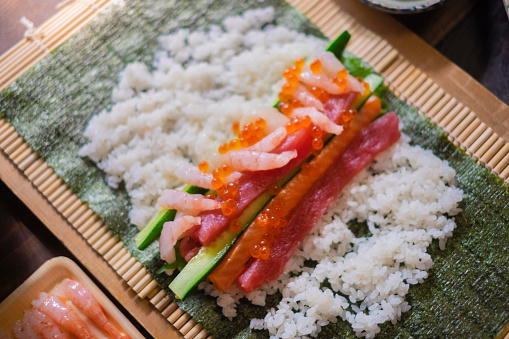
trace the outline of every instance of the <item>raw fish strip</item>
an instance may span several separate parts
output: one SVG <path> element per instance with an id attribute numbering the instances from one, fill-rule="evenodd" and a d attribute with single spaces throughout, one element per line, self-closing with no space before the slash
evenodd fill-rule
<path id="1" fill-rule="evenodd" d="M 38 299 L 32 301 L 33 306 L 50 317 L 53 321 L 67 330 L 79 338 L 84 339 L 88 339 L 95 338 L 86 323 L 69 307 L 63 303 L 57 298 L 44 292 L 41 292 Z"/>
<path id="2" fill-rule="evenodd" d="M 92 294 L 87 288 L 77 281 L 65 279 L 61 285 L 67 298 L 69 298 L 75 306 L 79 309 L 89 318 L 113 338 L 116 339 L 130 339 L 129 335 L 122 334 L 118 331 L 104 313 L 100 305 Z"/>
<path id="3" fill-rule="evenodd" d="M 55 322 L 48 316 L 39 310 L 35 308 L 29 311 L 25 311 L 24 322 L 28 321 L 35 331 L 39 334 L 41 338 L 46 339 L 67 339 L 70 337 L 61 330 Z"/>
<path id="4" fill-rule="evenodd" d="M 245 172 L 240 179 L 238 185 L 238 193 L 237 210 L 228 217 L 224 216 L 221 211 L 208 211 L 200 214 L 201 220 L 201 225 L 190 229 L 187 233 L 201 244 L 207 246 L 223 231 L 228 227 L 232 219 L 238 218 L 242 212 L 253 200 L 279 180 L 311 154 L 313 150 L 311 144 L 310 126 L 287 136 L 283 143 L 272 152 L 276 153 L 280 153 L 284 151 L 295 149 L 298 153 L 297 157 L 293 159 L 284 167 L 267 171 Z M 325 104 L 325 114 L 334 122 L 339 122 L 341 111 L 350 107 L 359 93 L 349 93 L 344 95 L 332 96 Z M 217 201 L 223 201 L 219 197 Z"/>
<path id="5" fill-rule="evenodd" d="M 372 96 L 367 101 L 356 116 L 351 121 L 349 127 L 340 135 L 333 138 L 314 160 L 309 163 L 319 171 L 311 176 L 303 171 L 299 172 L 269 203 L 266 207 L 272 210 L 278 205 L 280 209 L 279 216 L 285 218 L 302 199 L 312 186 L 323 174 L 332 163 L 348 145 L 360 132 L 366 126 L 378 116 L 381 112 L 381 102 L 376 96 Z M 233 247 L 214 270 L 208 277 L 219 291 L 225 291 L 231 286 L 244 270 L 251 257 L 250 251 L 253 246 L 259 244 L 267 230 L 266 227 L 259 226 L 256 222 L 252 222 L 235 243 Z"/>
<path id="6" fill-rule="evenodd" d="M 183 192 L 179 190 L 169 189 L 165 189 L 162 193 L 158 200 L 158 204 L 163 207 L 170 209 L 175 209 L 179 211 L 185 211 L 200 212 L 208 210 L 213 210 L 221 208 L 220 203 L 214 200 L 206 198 L 202 195 L 196 194 L 196 195 Z"/>
<path id="7" fill-rule="evenodd" d="M 337 198 L 342 190 L 354 176 L 370 164 L 377 154 L 386 150 L 398 140 L 400 136 L 398 125 L 399 121 L 395 113 L 388 113 L 362 130 L 360 134 L 354 139 L 347 150 L 338 157 L 295 208 L 288 220 L 288 224 L 282 231 L 271 246 L 270 256 L 267 260 L 255 259 L 249 264 L 247 268 L 236 281 L 244 293 L 248 293 L 262 284 L 276 279 L 283 271 L 285 265 L 307 235 L 329 207 Z"/>

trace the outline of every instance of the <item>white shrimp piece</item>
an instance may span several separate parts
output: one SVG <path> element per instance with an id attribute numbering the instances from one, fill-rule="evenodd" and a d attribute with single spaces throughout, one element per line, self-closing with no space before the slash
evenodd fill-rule
<path id="1" fill-rule="evenodd" d="M 66 278 L 61 284 L 61 288 L 63 289 L 66 298 L 67 298 L 90 319 L 112 337 L 110 338 L 119 339 L 131 339 L 128 335 L 120 333 L 106 316 L 97 300 L 87 288 L 77 281 L 71 280 Z"/>
<path id="2" fill-rule="evenodd" d="M 210 199 L 206 198 L 202 195 L 198 194 L 195 195 L 173 189 L 165 189 L 158 200 L 158 204 L 163 207 L 170 209 L 174 209 L 182 211 L 201 212 L 201 211 L 218 209 L 221 208 L 220 202 Z"/>
<path id="3" fill-rule="evenodd" d="M 278 154 L 240 150 L 238 151 L 231 151 L 221 156 L 235 171 L 253 171 L 268 170 L 285 166 L 289 161 L 297 156 L 297 151 L 295 150 L 282 152 Z"/>
<path id="4" fill-rule="evenodd" d="M 344 67 L 340 61 L 330 52 L 322 52 L 317 54 L 316 58 L 321 61 L 322 67 L 322 72 L 330 78 L 336 78 L 338 72 L 344 69 Z M 363 85 L 354 77 L 349 74 L 347 76 L 347 85 L 344 92 L 349 92 L 353 91 L 356 92 L 363 93 L 365 89 Z"/>
<path id="5" fill-rule="evenodd" d="M 271 151 L 281 144 L 281 142 L 286 138 L 287 132 L 285 127 L 279 127 L 273 132 L 266 136 L 256 143 L 243 149 L 246 151 L 265 152 L 269 152 Z"/>
<path id="6" fill-rule="evenodd" d="M 276 108 L 272 107 L 259 107 L 254 110 L 248 114 L 243 116 L 239 124 L 241 129 L 246 123 L 255 123 L 256 119 L 261 118 L 265 120 L 265 128 L 264 130 L 266 134 L 272 133 L 278 128 L 285 125 L 289 120 L 285 115 L 280 113 Z"/>
<path id="7" fill-rule="evenodd" d="M 174 221 L 166 222 L 163 227 L 159 241 L 159 246 L 160 250 L 161 258 L 169 263 L 173 263 L 176 259 L 174 247 L 178 240 L 183 236 L 186 231 L 194 226 L 201 224 L 201 218 L 186 215 L 182 215 L 184 216 L 177 217 Z"/>
<path id="8" fill-rule="evenodd" d="M 88 339 L 95 338 L 86 323 L 69 307 L 63 303 L 57 298 L 44 292 L 40 292 L 39 299 L 32 300 L 32 305 L 48 316 L 57 324 L 70 332 L 79 338 L 84 339 Z"/>
<path id="9" fill-rule="evenodd" d="M 299 84 L 294 87 L 294 91 L 292 95 L 292 97 L 300 102 L 303 106 L 310 107 L 308 106 L 314 107 L 318 110 L 320 111 L 324 111 L 324 107 L 322 102 L 318 99 L 304 86 L 300 84 Z"/>
<path id="10" fill-rule="evenodd" d="M 297 108 L 292 111 L 292 116 L 300 118 L 307 116 L 311 117 L 311 122 L 316 126 L 328 133 L 332 133 L 338 135 L 343 131 L 343 127 L 334 123 L 324 114 L 312 107 L 306 107 L 304 108 Z"/>
<path id="11" fill-rule="evenodd" d="M 212 174 L 208 173 L 204 173 L 200 171 L 197 167 L 191 164 L 186 163 L 179 166 L 174 172 L 177 178 L 183 182 L 196 186 L 205 188 L 213 190 L 214 189 L 211 183 L 213 178 Z M 234 172 L 223 179 L 223 182 L 227 184 L 236 181 L 240 179 L 242 173 Z"/>
<path id="12" fill-rule="evenodd" d="M 62 332 L 58 325 L 48 316 L 39 310 L 35 308 L 29 311 L 25 311 L 25 313 L 23 321 L 29 322 L 36 332 L 44 339 L 68 339 L 69 337 L 66 333 Z"/>
<path id="13" fill-rule="evenodd" d="M 345 90 L 341 88 L 332 81 L 327 75 L 323 74 L 315 74 L 310 70 L 308 66 L 305 66 L 302 72 L 299 77 L 300 81 L 309 86 L 315 86 L 322 89 L 331 94 L 337 95 L 346 92 Z"/>
<path id="14" fill-rule="evenodd" d="M 330 78 L 337 77 L 338 72 L 344 69 L 344 67 L 340 61 L 335 57 L 333 53 L 326 51 L 316 54 L 316 59 L 321 61 L 321 71 L 325 74 Z"/>
<path id="15" fill-rule="evenodd" d="M 34 339 L 41 338 L 37 333 L 33 327 L 28 321 L 23 321 L 22 323 L 19 319 L 15 324 L 14 328 L 13 329 L 14 334 L 17 339 Z"/>

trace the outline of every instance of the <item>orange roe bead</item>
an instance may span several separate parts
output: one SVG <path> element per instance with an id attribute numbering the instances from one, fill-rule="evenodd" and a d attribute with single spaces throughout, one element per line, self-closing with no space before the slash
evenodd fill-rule
<path id="1" fill-rule="evenodd" d="M 244 148 L 249 146 L 249 144 L 245 138 L 241 138 L 239 139 L 241 147 L 243 147 Z"/>
<path id="2" fill-rule="evenodd" d="M 267 214 L 262 213 L 257 216 L 256 221 L 259 226 L 264 227 L 268 226 L 269 222 L 269 219 Z"/>
<path id="3" fill-rule="evenodd" d="M 233 173 L 233 171 L 231 167 L 231 166 L 224 164 L 226 165 L 222 165 L 220 168 L 224 177 L 226 177 Z"/>
<path id="4" fill-rule="evenodd" d="M 227 188 L 234 196 L 237 195 L 238 191 L 238 186 L 237 182 L 231 182 L 227 184 Z"/>
<path id="5" fill-rule="evenodd" d="M 267 260 L 270 256 L 270 248 L 266 246 L 263 246 L 262 248 L 261 246 L 259 258 L 263 260 Z"/>
<path id="6" fill-rule="evenodd" d="M 288 121 L 285 127 L 288 134 L 291 134 L 297 131 L 296 126 L 291 122 L 293 121 L 289 121 L 289 123 Z"/>
<path id="7" fill-rule="evenodd" d="M 286 95 L 291 95 L 293 92 L 293 87 L 289 84 L 287 83 L 282 86 L 282 93 Z"/>
<path id="8" fill-rule="evenodd" d="M 233 219 L 230 223 L 230 230 L 235 232 L 240 230 L 242 225 L 241 226 L 241 221 L 238 219 Z"/>
<path id="9" fill-rule="evenodd" d="M 264 128 L 261 128 L 257 126 L 255 126 L 254 131 L 254 135 L 259 141 L 262 137 L 263 139 L 264 132 Z"/>
<path id="10" fill-rule="evenodd" d="M 220 154 L 225 154 L 229 151 L 229 147 L 228 143 L 223 143 L 225 144 L 220 145 L 218 150 Z"/>
<path id="11" fill-rule="evenodd" d="M 340 89 L 344 90 L 345 89 L 347 84 L 346 80 L 342 79 L 341 79 L 336 78 L 332 79 L 333 83 L 337 85 Z"/>
<path id="12" fill-rule="evenodd" d="M 233 199 L 227 199 L 229 200 L 225 200 L 227 201 L 225 202 L 228 207 L 235 210 L 237 207 L 237 202 Z"/>
<path id="13" fill-rule="evenodd" d="M 277 107 L 277 109 L 281 112 L 282 112 L 283 106 L 288 104 L 284 103 L 285 102 L 278 102 Z"/>
<path id="14" fill-rule="evenodd" d="M 310 70 L 315 74 L 319 74 L 321 70 L 322 66 L 321 61 L 319 60 L 314 60 L 310 65 Z"/>
<path id="15" fill-rule="evenodd" d="M 287 116 L 290 116 L 292 112 L 293 108 L 292 106 L 286 103 L 283 103 L 280 110 L 281 110 L 281 112 Z"/>
<path id="16" fill-rule="evenodd" d="M 323 148 L 323 140 L 320 138 L 314 138 L 312 141 L 312 145 L 313 149 L 317 150 Z"/>
<path id="17" fill-rule="evenodd" d="M 223 182 L 222 180 L 217 178 L 213 178 L 211 182 L 211 184 L 213 187 L 213 188 L 217 190 L 219 187 L 223 186 Z"/>
<path id="18" fill-rule="evenodd" d="M 238 134 L 239 130 L 240 130 L 240 126 L 239 121 L 238 123 L 237 121 L 233 123 L 232 126 L 232 131 L 237 134 Z"/>
<path id="19" fill-rule="evenodd" d="M 288 67 L 284 69 L 283 73 L 283 77 L 288 80 L 289 77 L 292 76 L 293 76 L 293 71 L 291 67 Z"/>
<path id="20" fill-rule="evenodd" d="M 264 129 L 266 126 L 266 121 L 262 118 L 257 118 L 255 121 L 255 126 L 260 127 L 258 128 Z"/>
<path id="21" fill-rule="evenodd" d="M 222 187 L 219 187 L 216 191 L 219 197 L 222 197 L 220 198 L 225 199 L 226 193 L 227 195 L 227 190 L 225 186 L 220 186 Z"/>
<path id="22" fill-rule="evenodd" d="M 345 110 L 341 111 L 340 115 L 339 124 L 343 125 L 347 123 L 354 118 L 357 114 L 357 110 L 353 109 L 347 109 L 349 110 Z"/>
<path id="23" fill-rule="evenodd" d="M 280 222 L 280 217 L 276 215 L 272 214 L 270 214 L 269 217 L 269 226 L 279 226 Z"/>
<path id="24" fill-rule="evenodd" d="M 259 245 L 255 245 L 250 249 L 250 253 L 253 258 L 259 258 L 261 249 Z"/>
<path id="25" fill-rule="evenodd" d="M 330 97 L 329 93 L 323 90 L 322 90 L 320 94 L 319 99 L 322 103 L 324 103 L 328 101 Z"/>
<path id="26" fill-rule="evenodd" d="M 273 195 L 277 195 L 281 190 L 280 184 L 279 186 L 276 182 L 275 184 L 274 184 L 269 188 L 268 192 Z"/>
<path id="27" fill-rule="evenodd" d="M 279 96 L 279 101 L 283 102 L 287 102 L 291 100 L 291 95 L 287 93 L 280 92 L 278 98 Z"/>
<path id="28" fill-rule="evenodd" d="M 229 143 L 229 149 L 232 150 L 239 150 L 241 148 L 241 144 L 239 139 L 232 139 Z"/>
<path id="29" fill-rule="evenodd" d="M 293 99 L 291 103 L 289 104 L 292 109 L 299 108 L 303 106 L 298 100 L 294 99 Z"/>
<path id="30" fill-rule="evenodd" d="M 302 127 L 308 127 L 311 123 L 311 119 L 310 117 L 306 115 L 305 117 L 300 120 L 300 123 Z"/>
<path id="31" fill-rule="evenodd" d="M 221 168 L 217 168 L 212 171 L 213 178 L 222 180 L 224 178 L 224 174 L 222 169 Z"/>
<path id="32" fill-rule="evenodd" d="M 203 161 L 198 164 L 198 166 L 199 170 L 203 173 L 207 173 L 209 170 L 209 166 L 208 162 L 204 161 Z"/>
<path id="33" fill-rule="evenodd" d="M 227 216 L 231 215 L 235 210 L 235 208 L 232 208 L 228 202 L 229 201 L 233 199 L 228 199 L 230 200 L 224 201 L 221 204 L 221 208 L 224 215 Z M 236 203 L 235 204 L 236 206 Z"/>
<path id="34" fill-rule="evenodd" d="M 265 241 L 265 243 L 269 245 L 272 244 L 275 239 L 273 238 L 275 238 L 273 234 L 271 233 L 264 233 L 264 235 L 262 237 L 263 240 L 261 241 Z"/>
<path id="35" fill-rule="evenodd" d="M 321 137 L 322 135 L 322 130 L 317 126 L 313 126 L 313 128 L 312 128 L 310 133 L 312 137 L 317 138 L 317 137 Z"/>
<path id="36" fill-rule="evenodd" d="M 210 199 L 216 199 L 216 196 L 215 195 L 211 193 L 207 193 L 205 196 L 205 198 Z"/>
<path id="37" fill-rule="evenodd" d="M 301 70 L 303 69 L 301 68 L 303 68 L 305 64 L 305 60 L 301 58 L 302 59 L 297 59 L 294 64 L 296 69 Z"/>
<path id="38" fill-rule="evenodd" d="M 286 79 L 289 85 L 292 86 L 292 87 L 297 85 L 299 81 L 298 78 L 298 76 L 291 74 L 287 76 Z"/>
<path id="39" fill-rule="evenodd" d="M 259 137 L 258 139 L 255 135 L 253 135 L 248 138 L 247 139 L 248 145 L 250 146 L 254 144 L 259 141 Z"/>
<path id="40" fill-rule="evenodd" d="M 337 72 L 337 78 L 340 79 L 346 80 L 347 78 L 347 74 L 348 74 L 346 69 L 345 68 L 343 69 L 342 70 Z"/>

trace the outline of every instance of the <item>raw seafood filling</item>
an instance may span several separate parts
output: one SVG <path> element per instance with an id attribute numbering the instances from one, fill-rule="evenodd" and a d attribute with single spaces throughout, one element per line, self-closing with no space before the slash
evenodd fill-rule
<path id="1" fill-rule="evenodd" d="M 114 187 L 124 180 L 133 205 L 130 215 L 132 223 L 143 226 L 155 211 L 155 201 L 163 190 L 181 185 L 174 172 L 181 164 L 206 159 L 223 142 L 234 136 L 229 126 L 254 108 L 272 102 L 276 95 L 282 70 L 298 58 L 307 58 L 324 47 L 323 41 L 271 25 L 274 13 L 271 8 L 248 11 L 240 17 L 226 18 L 221 28 L 216 26 L 205 32 L 191 32 L 183 30 L 160 39 L 163 50 L 157 55 L 153 70 L 140 62 L 127 65 L 113 94 L 114 105 L 110 111 L 103 111 L 92 119 L 85 133 L 90 141 L 79 153 L 92 159 L 108 174 L 108 183 Z M 400 141 L 394 148 L 378 158 L 373 165 L 354 180 L 325 215 L 287 265 L 286 272 L 276 281 L 246 295 L 253 304 L 264 305 L 266 295 L 281 291 L 283 298 L 277 308 L 269 311 L 265 319 L 252 319 L 251 328 L 266 329 L 275 337 L 316 336 L 322 327 L 340 318 L 351 323 L 358 336 L 374 337 L 380 330 L 378 325 L 387 321 L 395 322 L 411 306 L 404 300 L 410 285 L 422 282 L 433 263 L 426 251 L 433 239 L 437 239 L 442 249 L 455 227 L 454 219 L 447 218 L 459 212 L 456 204 L 462 199 L 462 191 L 454 187 L 454 170 L 429 152 Z M 235 307 L 243 296 L 236 286 L 225 293 L 218 293 L 208 281 L 200 285 L 208 293 L 216 296 L 225 316 L 231 318 L 236 315 Z M 347 225 L 353 221 L 365 223 L 370 236 L 355 236 Z M 311 259 L 317 263 L 314 269 L 305 266 L 304 261 Z"/>

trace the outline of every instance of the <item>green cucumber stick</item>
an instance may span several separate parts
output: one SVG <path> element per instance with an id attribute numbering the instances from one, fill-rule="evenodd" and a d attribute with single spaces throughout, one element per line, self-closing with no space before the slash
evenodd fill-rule
<path id="1" fill-rule="evenodd" d="M 163 208 L 163 209 L 157 212 L 154 216 L 142 230 L 136 235 L 135 240 L 136 245 L 139 250 L 143 250 L 147 247 L 154 241 L 158 239 L 162 230 L 164 223 L 170 221 L 174 220 L 176 214 L 176 210 Z M 183 191 L 192 194 L 204 194 L 208 190 L 203 188 L 191 185 L 186 185 L 183 189 Z"/>

